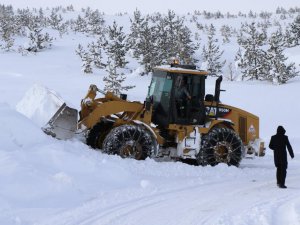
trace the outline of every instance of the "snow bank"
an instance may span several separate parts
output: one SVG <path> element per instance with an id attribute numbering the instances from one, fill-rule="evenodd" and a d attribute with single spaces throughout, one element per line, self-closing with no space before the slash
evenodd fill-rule
<path id="1" fill-rule="evenodd" d="M 59 108 L 64 102 L 61 97 L 54 92 L 43 86 L 38 84 L 34 84 L 25 94 L 21 101 L 16 106 L 17 111 L 21 113 L 33 121 L 41 127 L 45 125 L 51 118 Z"/>
<path id="2" fill-rule="evenodd" d="M 14 110 L 6 103 L 0 103 L 0 137 L 1 143 L 0 150 L 11 150 L 28 146 L 30 146 L 34 143 L 38 143 L 39 141 L 44 140 L 45 136 L 39 127 L 30 120 L 21 114 Z"/>

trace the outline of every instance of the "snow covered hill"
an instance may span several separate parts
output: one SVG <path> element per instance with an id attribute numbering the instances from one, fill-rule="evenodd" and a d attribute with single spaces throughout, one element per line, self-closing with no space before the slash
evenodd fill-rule
<path id="1" fill-rule="evenodd" d="M 16 52 L 0 53 L 0 208 L 0 224 L 7 225 L 68 225 L 118 225 L 167 225 L 200 225 L 300 225 L 300 137 L 299 133 L 300 117 L 299 92 L 300 78 L 296 77 L 284 85 L 274 85 L 263 82 L 234 82 L 224 81 L 221 88 L 227 90 L 221 94 L 221 101 L 244 109 L 260 116 L 261 136 L 268 146 L 270 136 L 274 134 L 278 125 L 283 125 L 286 129 L 295 153 L 295 159 L 290 159 L 286 184 L 288 188 L 284 190 L 277 188 L 272 153 L 268 148 L 264 158 L 244 159 L 239 168 L 220 165 L 213 167 L 198 167 L 175 162 L 157 162 L 151 159 L 139 161 L 106 155 L 91 149 L 78 139 L 59 141 L 46 135 L 41 131 L 40 126 L 43 116 L 50 114 L 49 107 L 41 107 L 41 92 L 26 92 L 34 86 L 39 87 L 45 86 L 55 91 L 71 106 L 79 108 L 80 101 L 84 96 L 90 84 L 94 83 L 100 87 L 104 86 L 102 79 L 104 74 L 83 75 L 80 70 L 80 59 L 73 53 L 79 42 L 90 40 L 86 36 L 70 34 L 61 39 L 57 37 L 51 49 L 34 55 L 23 56 Z M 143 101 L 150 81 L 150 76 L 140 77 L 134 71 L 128 75 L 127 83 L 137 85 L 128 93 L 129 99 Z M 295 48 L 291 51 L 287 52 L 290 60 L 300 62 L 300 48 Z M 30 120 L 18 111 L 28 112 L 32 109 L 40 109 L 39 115 L 34 113 Z M 208 78 L 207 89 L 213 91 L 215 78 Z M 24 98 L 31 99 L 27 104 L 21 104 Z"/>

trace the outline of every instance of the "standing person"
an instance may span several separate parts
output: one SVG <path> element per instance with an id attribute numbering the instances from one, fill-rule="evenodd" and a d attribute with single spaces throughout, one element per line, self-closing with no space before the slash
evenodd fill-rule
<path id="1" fill-rule="evenodd" d="M 277 134 L 272 136 L 271 139 L 269 146 L 270 149 L 274 150 L 274 162 L 277 169 L 276 175 L 277 179 L 277 184 L 279 188 L 287 188 L 285 185 L 286 171 L 288 163 L 287 160 L 287 153 L 286 148 L 287 148 L 292 159 L 294 156 L 293 150 L 289 142 L 288 136 L 285 135 L 285 130 L 282 126 L 278 126 L 277 130 Z"/>

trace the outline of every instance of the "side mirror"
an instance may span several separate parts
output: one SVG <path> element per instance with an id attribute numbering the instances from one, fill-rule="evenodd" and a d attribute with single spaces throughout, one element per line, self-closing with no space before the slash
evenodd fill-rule
<path id="1" fill-rule="evenodd" d="M 121 99 L 126 101 L 127 99 L 127 94 L 120 94 L 120 97 Z"/>

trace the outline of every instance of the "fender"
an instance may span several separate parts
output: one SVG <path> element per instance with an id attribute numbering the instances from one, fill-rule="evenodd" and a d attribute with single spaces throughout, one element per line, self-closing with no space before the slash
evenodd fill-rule
<path id="1" fill-rule="evenodd" d="M 163 144 L 164 143 L 164 139 L 161 135 L 160 137 L 159 131 L 155 128 L 150 127 L 149 125 L 141 121 L 137 120 L 136 120 L 131 121 L 135 124 L 144 126 L 144 127 L 152 133 L 154 138 L 156 139 L 159 144 Z"/>
<path id="2" fill-rule="evenodd" d="M 155 129 L 153 129 L 147 124 L 141 121 L 137 120 L 133 120 L 132 123 L 143 127 L 147 130 L 152 134 L 152 141 L 155 143 L 156 149 L 154 149 L 154 156 L 158 156 L 157 155 L 159 151 L 159 145 L 164 143 L 164 138 L 159 135 L 159 131 Z"/>
<path id="3" fill-rule="evenodd" d="M 212 129 L 215 127 L 226 127 L 231 129 L 234 130 L 234 124 L 231 120 L 225 119 L 217 119 L 219 120 L 214 120 L 206 124 L 205 127 L 199 127 L 199 129 L 200 133 L 205 134 L 206 134 Z"/>

